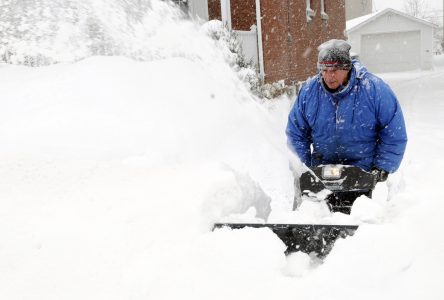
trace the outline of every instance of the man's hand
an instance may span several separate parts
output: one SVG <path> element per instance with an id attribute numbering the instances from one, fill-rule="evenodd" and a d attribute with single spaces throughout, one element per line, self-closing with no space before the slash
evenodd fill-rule
<path id="1" fill-rule="evenodd" d="M 385 182 L 387 180 L 389 173 L 384 170 L 380 169 L 376 167 L 373 167 L 371 171 L 371 173 L 375 175 L 377 179 L 377 182 Z"/>

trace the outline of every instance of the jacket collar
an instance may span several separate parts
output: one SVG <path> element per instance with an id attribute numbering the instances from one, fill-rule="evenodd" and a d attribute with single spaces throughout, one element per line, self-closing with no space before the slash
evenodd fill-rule
<path id="1" fill-rule="evenodd" d="M 332 95 L 334 98 L 339 99 L 343 98 L 348 95 L 355 85 L 358 78 L 357 73 L 357 69 L 355 65 L 355 60 L 352 67 L 350 71 L 350 76 L 348 81 L 346 85 L 344 86 L 340 86 L 338 90 L 334 92 L 329 91 L 329 89 L 328 89 L 323 81 L 321 73 L 318 74 L 318 79 L 321 85 L 326 93 Z"/>

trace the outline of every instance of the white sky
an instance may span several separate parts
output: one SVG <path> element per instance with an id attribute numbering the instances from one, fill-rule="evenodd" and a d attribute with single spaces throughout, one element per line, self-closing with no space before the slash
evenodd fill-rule
<path id="1" fill-rule="evenodd" d="M 389 1 L 383 0 L 373 0 L 373 5 L 375 10 L 381 10 L 389 7 L 395 9 L 402 10 L 405 1 L 401 0 L 393 0 Z M 441 0 L 428 0 L 429 5 L 430 3 L 430 8 L 442 10 L 443 6 L 443 1 Z"/>
<path id="2" fill-rule="evenodd" d="M 426 14 L 430 17 L 427 20 L 439 25 L 443 23 L 443 0 L 426 0 L 428 4 L 426 9 L 424 11 L 428 13 Z M 392 8 L 400 11 L 404 11 L 404 5 L 405 1 L 401 0 L 393 0 L 389 1 L 383 0 L 373 0 L 373 11 L 380 11 L 386 8 Z"/>

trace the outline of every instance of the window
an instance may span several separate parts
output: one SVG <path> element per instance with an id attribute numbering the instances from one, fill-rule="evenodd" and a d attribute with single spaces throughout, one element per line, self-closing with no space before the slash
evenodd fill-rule
<path id="1" fill-rule="evenodd" d="M 329 17 L 326 12 L 325 5 L 325 0 L 321 0 L 321 11 L 320 16 L 321 14 L 321 19 L 326 20 L 330 19 L 329 18 Z"/>
<path id="2" fill-rule="evenodd" d="M 311 0 L 306 0 L 306 14 L 307 22 L 311 21 L 312 19 L 312 17 L 314 17 L 316 13 L 315 11 L 311 9 Z"/>

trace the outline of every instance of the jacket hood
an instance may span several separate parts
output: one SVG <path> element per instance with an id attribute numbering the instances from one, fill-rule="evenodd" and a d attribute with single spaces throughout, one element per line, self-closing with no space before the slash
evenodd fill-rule
<path id="1" fill-rule="evenodd" d="M 342 98 L 346 96 L 353 88 L 358 80 L 360 80 L 367 72 L 367 68 L 360 64 L 361 63 L 357 60 L 353 60 L 352 63 L 352 67 L 350 71 L 351 72 L 350 77 L 346 85 L 339 88 L 338 91 L 332 93 L 332 92 L 328 90 L 323 81 L 322 76 L 321 74 L 318 75 L 318 79 L 321 85 L 327 93 L 331 94 L 334 98 Z"/>
<path id="2" fill-rule="evenodd" d="M 356 77 L 360 79 L 364 77 L 368 72 L 367 68 L 361 64 L 358 60 L 355 59 L 352 61 L 353 65 L 354 70 L 355 68 L 356 73 Z"/>

